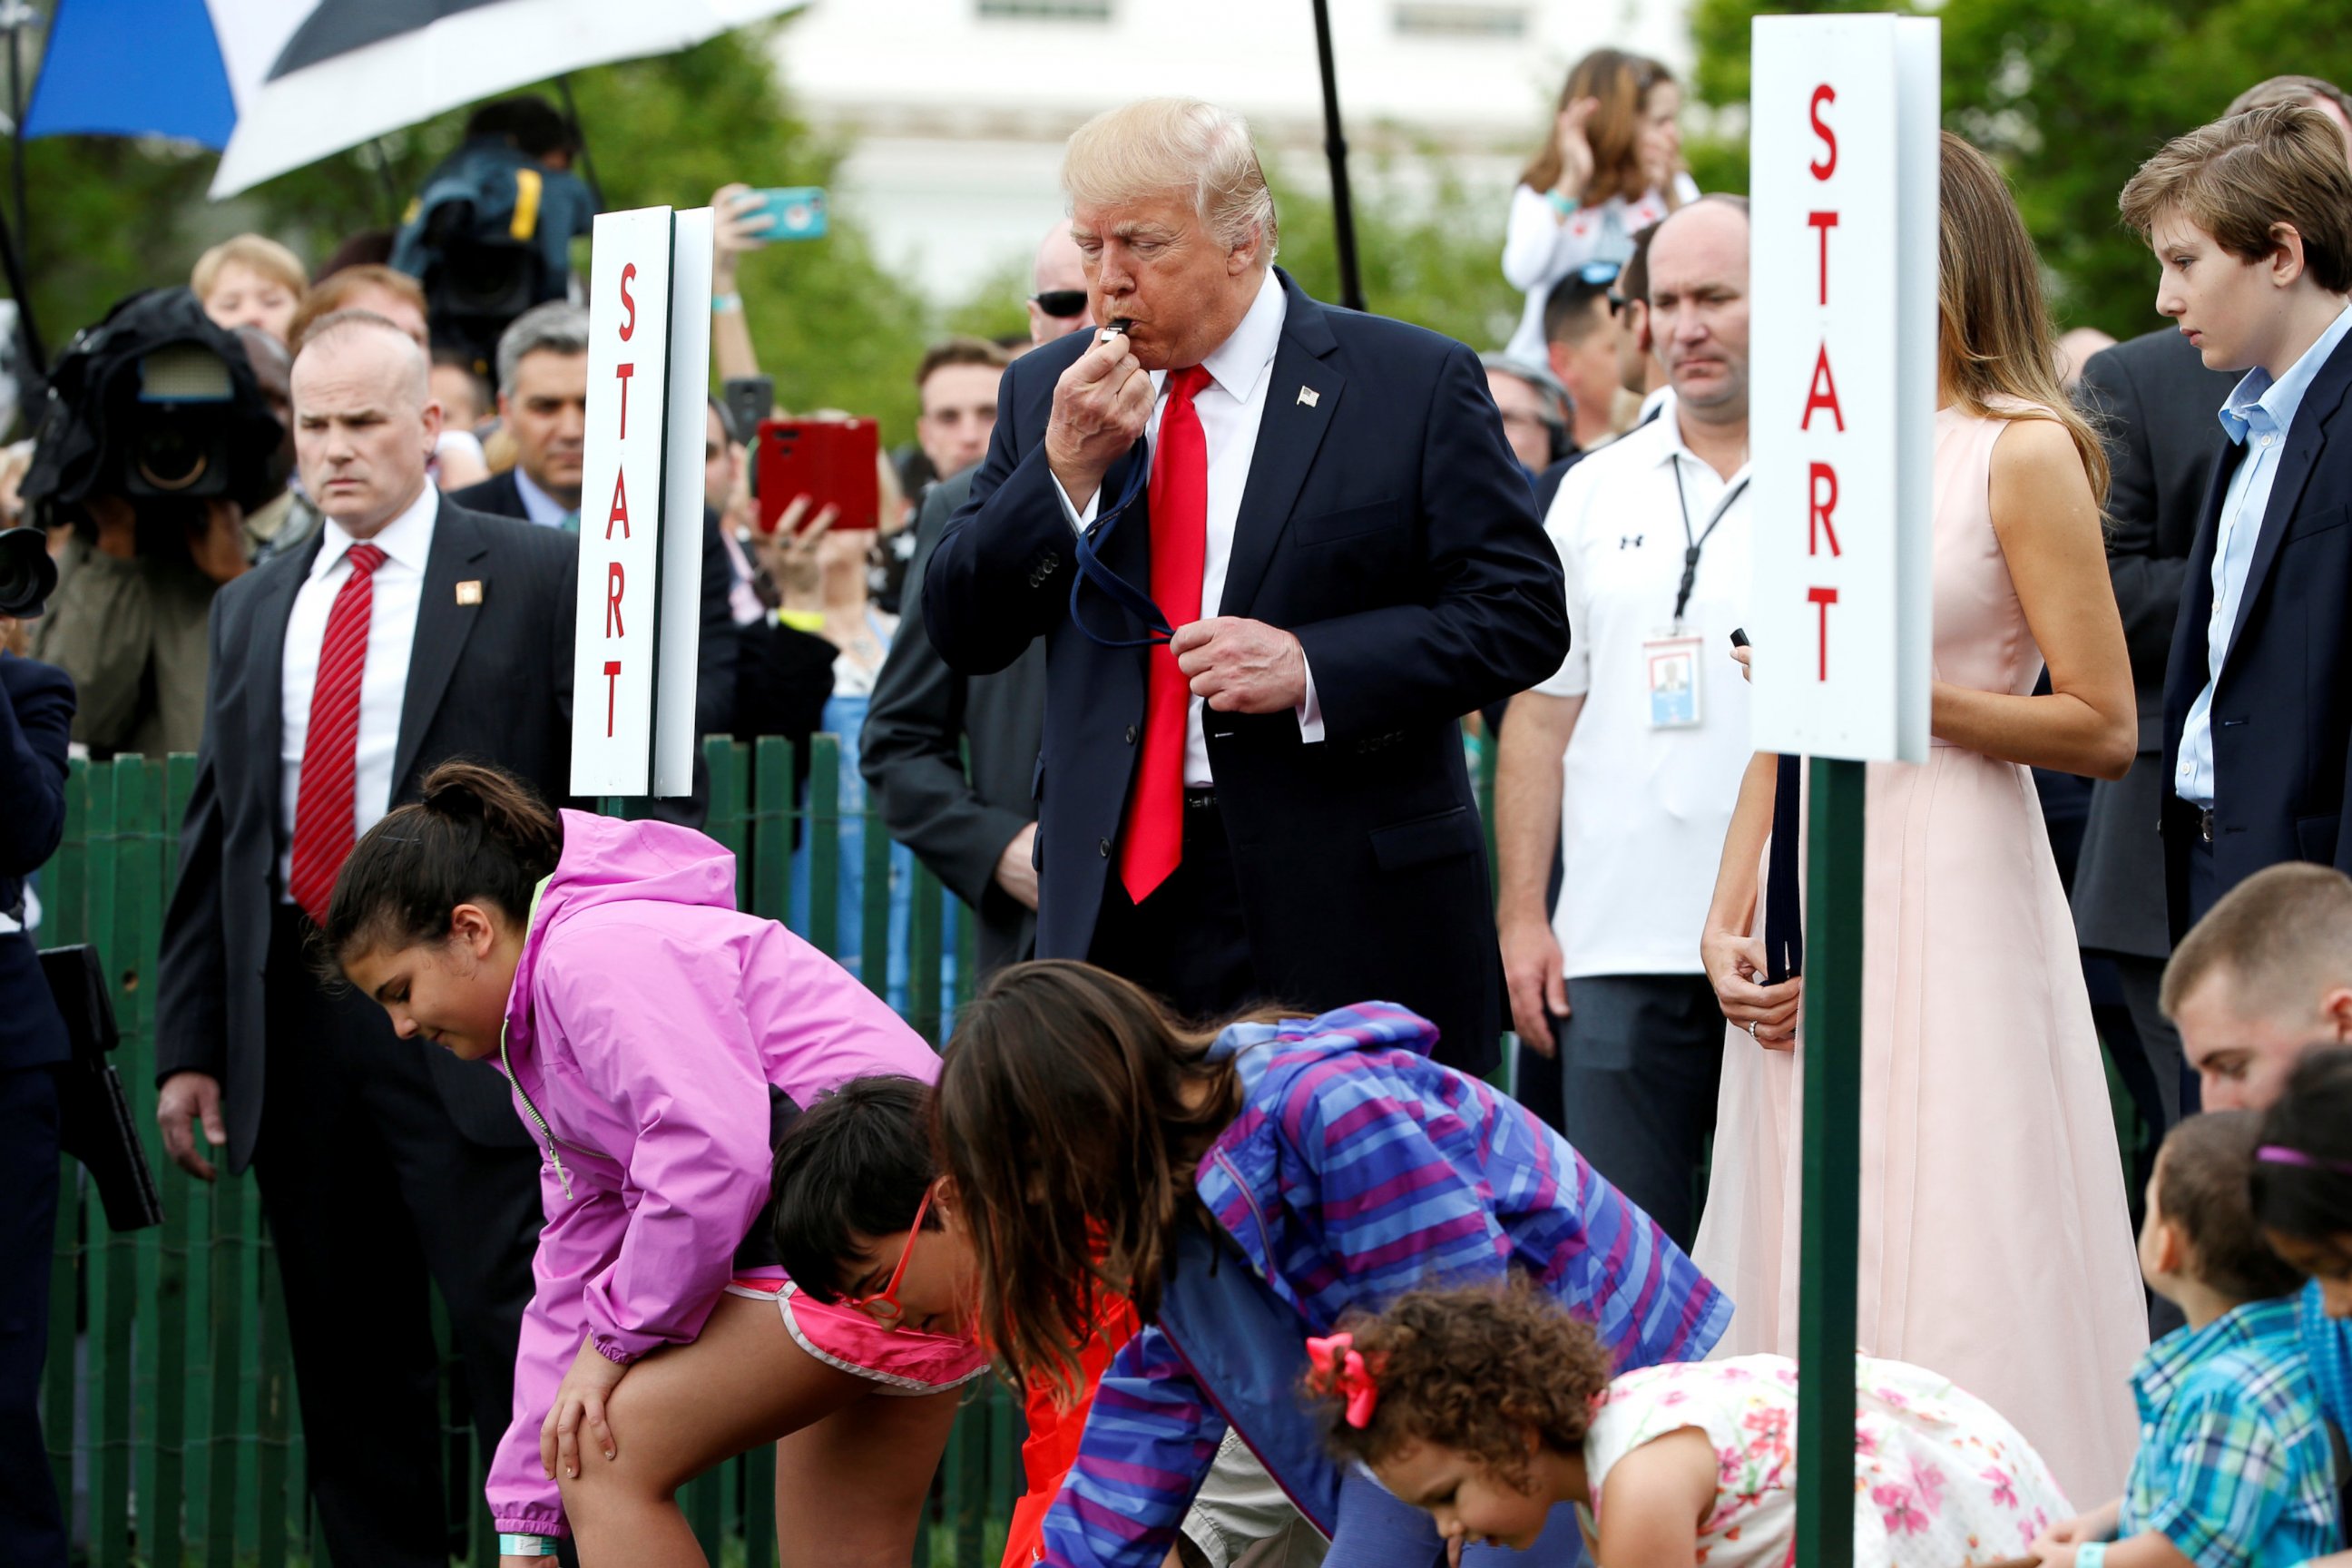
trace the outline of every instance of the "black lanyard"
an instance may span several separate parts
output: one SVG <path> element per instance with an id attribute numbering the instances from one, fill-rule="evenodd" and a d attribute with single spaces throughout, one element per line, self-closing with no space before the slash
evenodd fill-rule
<path id="1" fill-rule="evenodd" d="M 1706 528 L 1694 538 L 1680 468 L 1681 453 L 1675 452 L 1672 458 L 1686 545 L 1682 574 L 1675 600 L 1672 626 L 1679 632 L 1685 609 L 1695 587 L 1696 572 L 1705 545 L 1730 507 L 1746 489 L 1749 479 L 1744 476 L 1726 492 L 1708 520 Z"/>

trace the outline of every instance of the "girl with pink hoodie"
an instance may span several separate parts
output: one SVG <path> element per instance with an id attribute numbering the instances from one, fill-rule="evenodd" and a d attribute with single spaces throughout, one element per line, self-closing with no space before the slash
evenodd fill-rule
<path id="1" fill-rule="evenodd" d="M 678 1485 L 738 1453 L 776 1439 L 778 1521 L 797 1547 L 821 1526 L 824 1563 L 906 1563 L 913 1555 L 921 1504 L 951 1423 L 956 1385 L 984 1370 L 985 1356 L 952 1321 L 907 1321 L 897 1302 L 902 1281 L 948 1266 L 913 1230 L 885 1288 L 858 1300 L 822 1304 L 797 1291 L 774 1261 L 767 1213 L 773 1138 L 797 1109 L 851 1079 L 881 1073 L 933 1081 L 939 1062 L 929 1047 L 852 976 L 780 925 L 737 911 L 733 856 L 692 829 L 548 809 L 509 774 L 457 762 L 433 770 L 419 801 L 394 810 L 362 838 L 341 874 L 322 938 L 341 975 L 386 1008 L 397 1031 L 505 1071 L 520 1115 L 542 1150 L 543 1226 L 516 1373 L 514 1421 L 491 1464 L 487 1489 L 505 1568 L 525 1568 L 569 1531 L 586 1567 L 663 1568 L 705 1561 L 673 1497 Z"/>

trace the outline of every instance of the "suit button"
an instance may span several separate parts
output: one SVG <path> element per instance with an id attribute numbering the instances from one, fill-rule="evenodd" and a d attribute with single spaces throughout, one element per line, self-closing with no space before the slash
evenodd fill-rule
<path id="1" fill-rule="evenodd" d="M 1102 858 L 1108 858 L 1111 853 L 1111 841 L 1107 838 L 1098 839 L 1098 852 Z"/>
<path id="2" fill-rule="evenodd" d="M 1124 734 L 1125 743 L 1132 745 L 1137 742 L 1139 732 L 1138 728 L 1131 724 L 1126 727 Z"/>

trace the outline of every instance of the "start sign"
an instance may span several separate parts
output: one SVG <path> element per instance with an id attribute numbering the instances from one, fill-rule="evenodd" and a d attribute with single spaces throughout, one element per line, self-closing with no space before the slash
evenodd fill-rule
<path id="1" fill-rule="evenodd" d="M 1754 23 L 1751 112 L 1752 344 L 1754 730 L 1758 750 L 1853 760 L 1925 762 L 1927 753 L 1932 631 L 1933 466 L 1937 395 L 1939 51 L 1937 22 L 1885 15 L 1759 16 Z"/>
<path id="2" fill-rule="evenodd" d="M 571 790 L 579 795 L 684 795 L 691 793 L 703 530 L 703 455 L 713 222 L 709 209 L 678 213 L 661 207 L 601 215 L 595 219 L 590 292 L 589 376 L 581 512 Z"/>

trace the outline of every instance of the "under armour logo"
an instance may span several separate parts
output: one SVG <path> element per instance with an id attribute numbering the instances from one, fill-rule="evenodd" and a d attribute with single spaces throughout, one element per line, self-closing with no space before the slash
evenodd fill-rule
<path id="1" fill-rule="evenodd" d="M 1630 536 L 1621 536 L 1620 542 L 1621 551 L 1633 548 L 1638 548 L 1643 545 L 1645 535 L 1637 533 Z"/>

